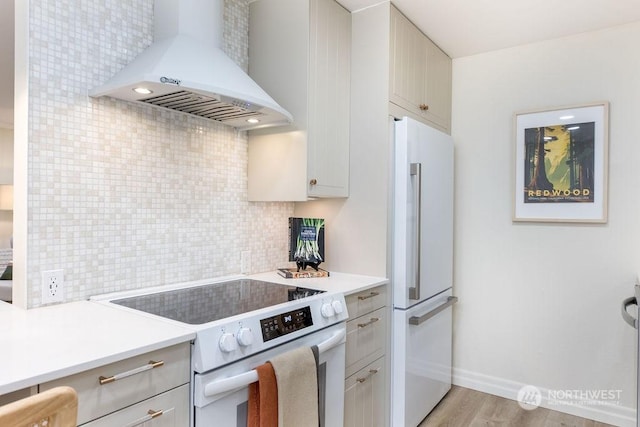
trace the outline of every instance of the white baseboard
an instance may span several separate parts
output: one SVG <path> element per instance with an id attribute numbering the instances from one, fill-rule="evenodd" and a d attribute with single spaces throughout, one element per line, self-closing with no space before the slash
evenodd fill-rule
<path id="1" fill-rule="evenodd" d="M 539 406 L 553 410 L 621 427 L 636 427 L 636 409 L 627 407 L 606 401 L 591 401 L 584 404 L 569 402 L 565 399 L 549 400 L 549 396 L 553 396 L 549 389 L 532 384 L 525 384 L 514 381 L 469 371 L 453 367 L 453 384 L 475 390 L 513 400 L 517 400 L 518 393 L 522 387 L 531 385 L 537 387 L 541 394 L 542 400 Z"/>

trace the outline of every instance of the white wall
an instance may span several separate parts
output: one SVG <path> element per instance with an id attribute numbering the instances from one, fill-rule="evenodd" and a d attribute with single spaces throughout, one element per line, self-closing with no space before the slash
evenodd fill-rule
<path id="1" fill-rule="evenodd" d="M 455 308 L 454 353 L 454 382 L 514 398 L 521 385 L 530 384 L 544 389 L 607 389 L 622 390 L 620 404 L 610 408 L 586 405 L 580 408 L 556 408 L 621 425 L 631 425 L 635 410 L 635 362 L 634 331 L 620 319 L 620 300 L 632 294 L 635 277 L 640 268 L 638 245 L 640 237 L 640 174 L 637 167 L 640 156 L 640 56 L 636 47 L 640 36 L 640 22 L 613 29 L 453 60 L 453 136 L 456 144 L 455 293 L 461 299 Z M 607 225 L 516 223 L 511 222 L 514 163 L 513 112 L 596 101 L 610 101 L 609 218 Z"/>

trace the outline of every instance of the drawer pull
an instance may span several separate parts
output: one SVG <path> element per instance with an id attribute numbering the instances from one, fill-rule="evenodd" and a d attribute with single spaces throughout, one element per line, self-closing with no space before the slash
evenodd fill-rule
<path id="1" fill-rule="evenodd" d="M 369 369 L 369 374 L 365 377 L 361 378 L 357 378 L 356 381 L 359 383 L 363 383 L 369 378 L 374 375 L 378 373 L 378 369 L 371 369 L 370 371 Z"/>
<path id="2" fill-rule="evenodd" d="M 358 296 L 358 300 L 362 301 L 364 300 L 378 296 L 379 296 L 379 292 L 370 292 L 370 294 L 366 296 Z"/>
<path id="3" fill-rule="evenodd" d="M 359 328 L 363 328 L 368 326 L 380 320 L 377 318 L 373 317 L 375 318 L 371 318 L 369 322 L 357 324 Z"/>
<path id="4" fill-rule="evenodd" d="M 161 410 L 155 411 L 151 409 L 148 411 L 148 415 L 152 418 L 150 419 L 156 418 L 162 415 L 163 415 L 164 411 Z"/>
<path id="5" fill-rule="evenodd" d="M 102 376 L 99 377 L 99 381 L 100 385 L 108 384 L 124 378 L 144 372 L 164 365 L 164 361 L 149 361 L 148 364 L 131 370 L 108 377 Z"/>
<path id="6" fill-rule="evenodd" d="M 158 417 L 164 414 L 164 412 L 165 411 L 161 410 L 156 411 L 149 409 L 146 415 L 133 422 L 129 424 L 127 424 L 127 427 L 134 427 L 142 425 L 153 419 Z"/>

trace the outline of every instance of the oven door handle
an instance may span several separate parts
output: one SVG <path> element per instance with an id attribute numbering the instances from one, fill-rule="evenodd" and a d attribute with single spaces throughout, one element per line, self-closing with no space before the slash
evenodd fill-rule
<path id="1" fill-rule="evenodd" d="M 258 382 L 258 375 L 256 370 L 252 370 L 242 374 L 227 378 L 211 382 L 205 385 L 204 390 L 204 397 L 212 397 L 216 395 L 234 390 L 240 388 L 245 387 L 254 382 Z"/>
<path id="2" fill-rule="evenodd" d="M 241 374 L 226 378 L 213 381 L 205 385 L 203 389 L 205 397 L 211 397 L 219 394 L 228 392 L 240 388 L 245 387 L 254 382 L 258 382 L 258 375 L 256 370 L 252 370 Z M 343 342 L 346 335 L 346 330 L 342 329 L 326 340 L 318 345 L 318 352 L 321 354 L 330 350 Z"/>

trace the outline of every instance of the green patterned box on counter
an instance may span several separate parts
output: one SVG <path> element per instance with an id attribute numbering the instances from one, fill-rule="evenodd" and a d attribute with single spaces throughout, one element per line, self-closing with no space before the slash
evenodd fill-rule
<path id="1" fill-rule="evenodd" d="M 316 272 L 320 263 L 324 261 L 324 219 L 314 218 L 307 218 L 289 217 L 289 261 L 295 261 L 298 271 L 305 270 L 307 266 L 311 266 Z"/>
<path id="2" fill-rule="evenodd" d="M 329 277 L 330 273 L 327 271 L 320 268 L 317 270 L 312 269 L 300 271 L 296 268 L 280 268 L 276 271 L 279 275 L 285 278 L 294 278 L 292 279 L 301 278 L 310 278 Z"/>

